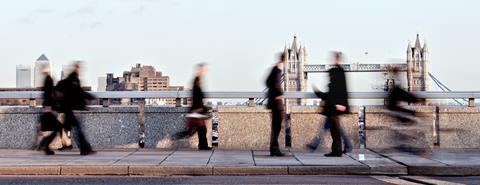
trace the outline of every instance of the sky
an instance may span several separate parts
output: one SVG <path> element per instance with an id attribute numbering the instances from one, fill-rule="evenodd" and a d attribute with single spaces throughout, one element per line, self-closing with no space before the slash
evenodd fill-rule
<path id="1" fill-rule="evenodd" d="M 209 65 L 205 83 L 207 91 L 259 91 L 263 89 L 265 77 L 275 58 L 276 53 L 283 51 L 285 45 L 291 43 L 294 33 L 307 49 L 309 64 L 329 63 L 329 54 L 332 50 L 345 52 L 347 62 L 374 63 L 405 62 L 407 43 L 415 41 L 417 32 L 430 48 L 430 71 L 447 86 L 456 91 L 471 91 L 480 90 L 480 84 L 475 82 L 479 77 L 480 60 L 478 54 L 480 50 L 480 1 L 407 0 L 399 1 L 373 0 L 338 0 L 334 1 L 312 0 L 155 0 L 79 0 L 75 1 L 55 0 L 16 0 L 1 2 L 0 15 L 0 87 L 15 87 L 15 68 L 17 64 L 32 64 L 43 53 L 48 57 L 58 78 L 62 66 L 79 59 L 85 61 L 86 69 L 82 75 L 84 83 L 96 89 L 97 78 L 109 72 L 119 76 L 137 63 L 151 65 L 170 77 L 172 85 L 190 85 L 195 64 L 206 61 Z M 381 74 L 348 74 L 350 91 L 373 91 L 382 84 Z M 310 74 L 308 83 L 323 87 L 326 83 L 325 74 Z M 432 85 L 429 90 L 440 90 Z"/>

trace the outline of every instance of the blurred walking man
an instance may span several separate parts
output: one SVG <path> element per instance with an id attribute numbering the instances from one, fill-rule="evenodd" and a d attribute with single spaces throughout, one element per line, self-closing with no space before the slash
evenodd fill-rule
<path id="1" fill-rule="evenodd" d="M 325 101 L 322 114 L 326 117 L 326 125 L 329 126 L 330 131 L 332 139 L 331 153 L 324 154 L 328 157 L 342 157 L 342 130 L 341 126 L 339 122 L 339 116 L 349 112 L 348 96 L 347 89 L 345 74 L 344 70 L 341 66 L 342 54 L 339 52 L 333 52 L 333 58 L 335 66 L 328 71 L 330 80 L 330 82 L 328 85 L 329 91 L 326 93 L 322 92 L 318 89 L 314 89 L 316 95 L 320 98 Z M 344 140 L 348 140 L 344 132 Z M 348 148 L 346 145 L 346 151 Z"/>
<path id="2" fill-rule="evenodd" d="M 267 108 L 271 110 L 272 114 L 271 134 L 270 145 L 270 156 L 285 156 L 280 150 L 279 146 L 278 139 L 281 129 L 283 118 L 284 110 L 282 98 L 283 92 L 281 85 L 281 79 L 283 66 L 286 58 L 285 54 L 280 54 L 277 62 L 276 63 L 267 79 L 266 83 L 268 90 L 268 99 Z"/>
<path id="3" fill-rule="evenodd" d="M 198 146 L 198 150 L 211 150 L 212 148 L 208 146 L 207 133 L 207 128 L 205 122 L 210 116 L 206 115 L 208 111 L 207 107 L 205 107 L 203 99 L 205 98 L 201 85 L 201 80 L 205 73 L 206 67 L 204 63 L 202 63 L 197 66 L 193 83 L 192 92 L 192 105 L 189 112 L 191 112 L 186 116 L 187 120 L 187 128 L 185 131 L 179 132 L 174 135 L 174 139 L 181 139 L 192 136 L 197 131 L 199 141 Z"/>
<path id="4" fill-rule="evenodd" d="M 62 129 L 62 125 L 57 119 L 56 113 L 53 111 L 57 111 L 58 109 L 57 105 L 53 97 L 54 83 L 52 78 L 49 73 L 50 69 L 46 64 L 42 68 L 42 72 L 45 77 L 44 86 L 42 87 L 43 95 L 43 112 L 41 116 L 40 115 L 41 129 L 43 131 L 52 131 L 48 136 L 42 138 L 39 145 L 39 148 L 44 151 L 46 155 L 52 155 L 56 154 L 48 147 L 54 139 Z"/>
<path id="5" fill-rule="evenodd" d="M 60 110 L 65 114 L 65 127 L 71 127 L 75 129 L 74 137 L 75 137 L 80 150 L 80 155 L 87 155 L 95 153 L 92 149 L 91 145 L 87 140 L 83 132 L 83 127 L 81 123 L 74 114 L 74 110 L 86 110 L 86 101 L 94 99 L 94 97 L 82 89 L 79 78 L 80 66 L 80 62 L 75 62 L 73 65 L 73 72 L 65 79 L 60 81 L 57 85 L 55 91 L 60 106 Z"/>

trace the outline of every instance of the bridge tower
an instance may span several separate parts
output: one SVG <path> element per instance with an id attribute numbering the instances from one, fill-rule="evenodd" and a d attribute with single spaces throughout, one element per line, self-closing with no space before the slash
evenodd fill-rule
<path id="1" fill-rule="evenodd" d="M 420 41 L 419 34 L 417 34 L 416 41 L 413 47 L 409 41 L 407 49 L 407 71 L 408 87 L 408 91 L 428 91 L 428 77 L 429 51 L 425 40 L 422 48 Z"/>
<path id="2" fill-rule="evenodd" d="M 284 49 L 284 53 L 287 57 L 287 61 L 285 62 L 284 79 L 285 86 L 285 91 L 289 91 L 298 92 L 306 91 L 307 80 L 307 76 L 304 70 L 304 66 L 307 61 L 307 57 L 306 48 L 298 43 L 297 37 L 298 36 L 294 35 L 293 41 L 289 48 L 286 44 Z M 306 104 L 305 100 L 299 99 L 289 99 L 287 103 L 289 106 L 302 105 Z"/>

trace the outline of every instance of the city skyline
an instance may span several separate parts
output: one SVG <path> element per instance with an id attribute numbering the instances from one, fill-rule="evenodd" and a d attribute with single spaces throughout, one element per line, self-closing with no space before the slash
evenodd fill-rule
<path id="1" fill-rule="evenodd" d="M 417 33 L 428 41 L 431 53 L 430 60 L 431 71 L 453 90 L 480 90 L 479 85 L 467 83 L 463 80 L 476 78 L 476 72 L 480 65 L 476 63 L 479 38 L 480 27 L 474 24 L 480 19 L 474 7 L 478 7 L 479 1 L 465 1 L 461 3 L 441 1 L 405 1 L 399 2 L 365 1 L 361 2 L 351 1 L 327 2 L 298 1 L 294 3 L 286 1 L 238 1 L 234 2 L 173 0 L 155 1 L 148 0 L 96 1 L 66 3 L 55 0 L 44 2 L 23 0 L 5 5 L 1 11 L 0 22 L 2 27 L 0 49 L 7 52 L 0 53 L 4 64 L 0 77 L 4 80 L 0 83 L 0 87 L 15 87 L 15 65 L 30 63 L 42 53 L 46 53 L 54 67 L 53 71 L 61 71 L 59 67 L 77 59 L 86 61 L 85 85 L 96 89 L 97 78 L 111 72 L 117 74 L 137 63 L 152 65 L 173 78 L 171 83 L 189 86 L 195 63 L 205 62 L 209 64 L 206 89 L 212 91 L 259 91 L 263 89 L 266 71 L 272 64 L 277 53 L 282 51 L 286 41 L 290 43 L 294 33 L 298 35 L 300 42 L 308 47 L 308 64 L 329 64 L 329 51 L 336 50 L 344 52 L 348 62 L 373 63 L 390 63 L 394 61 L 406 61 L 406 47 L 409 41 L 413 42 Z M 348 74 L 354 80 L 350 84 L 352 91 L 371 91 L 378 74 Z M 320 87 L 324 86 L 325 77 L 321 75 L 312 75 L 310 80 Z M 311 84 L 307 84 L 306 91 L 311 91 Z M 458 74 L 451 71 L 463 71 Z"/>

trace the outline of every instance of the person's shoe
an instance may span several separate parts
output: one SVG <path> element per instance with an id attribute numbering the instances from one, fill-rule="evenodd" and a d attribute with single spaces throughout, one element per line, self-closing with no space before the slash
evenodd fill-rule
<path id="1" fill-rule="evenodd" d="M 277 152 L 272 152 L 271 151 L 270 156 L 275 157 L 281 157 L 285 156 L 285 154 L 279 151 Z"/>
<path id="2" fill-rule="evenodd" d="M 305 147 L 305 148 L 311 152 L 313 152 L 318 148 L 310 144 L 306 144 Z"/>
<path id="3" fill-rule="evenodd" d="M 88 150 L 90 151 L 82 151 L 81 150 L 80 155 L 91 155 L 97 153 L 97 152 L 93 150 Z"/>
<path id="4" fill-rule="evenodd" d="M 63 147 L 56 149 L 60 151 L 72 150 L 73 148 L 73 146 L 72 145 L 69 145 L 65 146 L 61 146 Z"/>
<path id="5" fill-rule="evenodd" d="M 342 157 L 342 154 L 340 153 L 335 153 L 331 152 L 331 153 L 324 154 L 325 157 Z"/>
<path id="6" fill-rule="evenodd" d="M 212 148 L 210 147 L 199 147 L 199 150 L 212 150 Z"/>
<path id="7" fill-rule="evenodd" d="M 56 153 L 48 148 L 46 148 L 44 149 L 45 155 L 53 155 Z"/>

